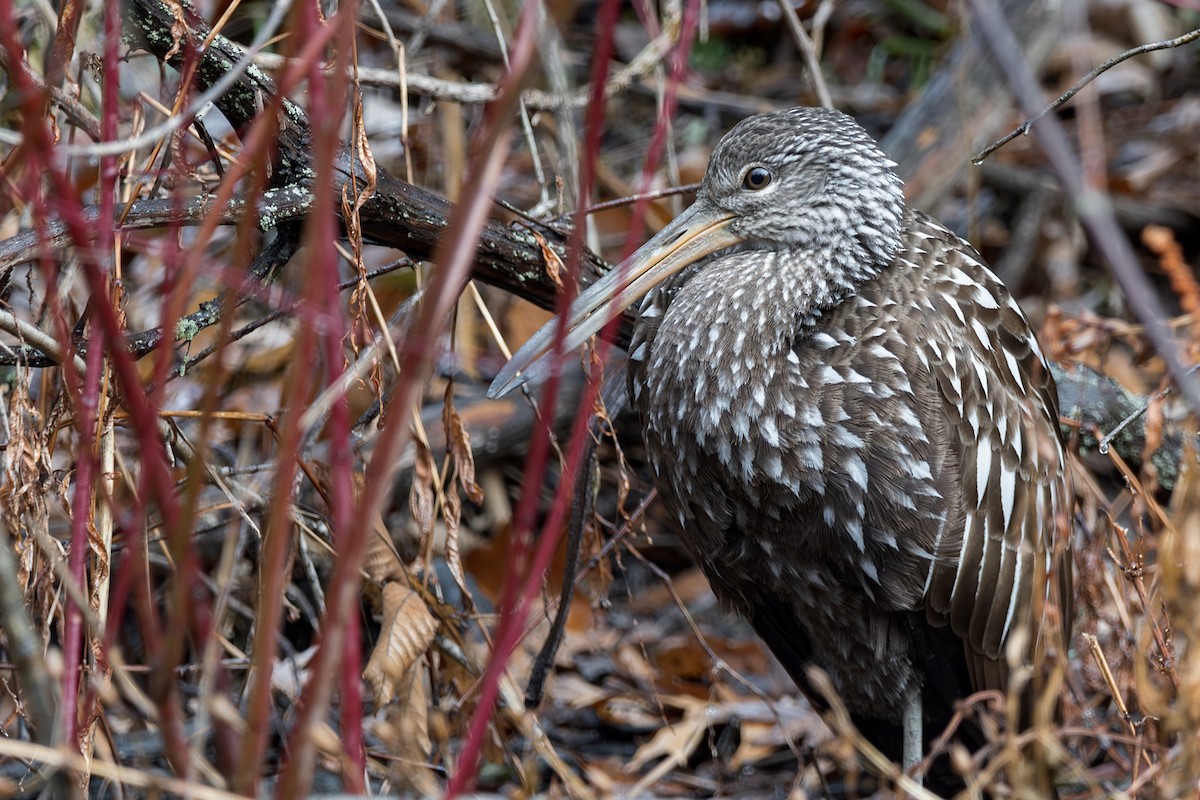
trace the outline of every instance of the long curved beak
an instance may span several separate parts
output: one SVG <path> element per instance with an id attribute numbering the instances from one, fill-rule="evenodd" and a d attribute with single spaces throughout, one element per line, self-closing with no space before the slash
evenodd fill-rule
<path id="1" fill-rule="evenodd" d="M 580 346 L 626 309 L 668 278 L 707 255 L 742 242 L 742 238 L 731 231 L 729 225 L 733 215 L 717 207 L 706 199 L 700 199 L 624 261 L 591 286 L 576 299 L 569 310 L 561 353 L 570 352 Z M 495 378 L 488 391 L 489 398 L 499 398 L 527 381 L 539 381 L 549 374 L 551 365 L 548 356 L 553 350 L 559 324 L 557 317 L 539 329 L 513 356 Z"/>

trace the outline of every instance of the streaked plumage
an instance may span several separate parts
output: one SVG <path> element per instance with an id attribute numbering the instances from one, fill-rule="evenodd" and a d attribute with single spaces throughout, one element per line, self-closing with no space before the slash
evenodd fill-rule
<path id="1" fill-rule="evenodd" d="M 1036 642 L 1041 621 L 1031 619 L 1035 592 L 1051 595 L 1047 574 L 1058 575 L 1054 603 L 1069 604 L 1069 567 L 1062 558 L 1069 498 L 1054 383 L 1029 323 L 1006 289 L 970 245 L 926 215 L 907 209 L 894 167 L 857 123 L 836 111 L 801 108 L 743 120 L 715 149 L 696 204 L 614 272 L 632 268 L 633 278 L 609 276 L 573 306 L 571 347 L 644 293 L 630 352 L 629 395 L 639 415 L 660 493 L 718 596 L 745 614 L 807 693 L 806 666 L 822 667 L 862 726 L 888 742 L 903 713 L 906 687 L 922 685 L 927 726 L 939 734 L 955 700 L 973 690 L 1006 688 L 1005 644 L 1016 627 L 1027 627 Z M 522 350 L 494 385 L 513 384 L 516 370 L 530 371 L 550 340 L 548 333 Z"/>

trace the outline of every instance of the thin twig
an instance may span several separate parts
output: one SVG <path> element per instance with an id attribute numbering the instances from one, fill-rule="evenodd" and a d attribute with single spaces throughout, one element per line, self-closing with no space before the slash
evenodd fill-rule
<path id="1" fill-rule="evenodd" d="M 702 184 L 698 183 L 691 183 L 678 186 L 656 189 L 645 192 L 613 199 L 588 206 L 582 213 L 586 216 L 602 211 L 631 205 L 646 201 L 651 201 L 697 191 Z M 549 218 L 548 224 L 553 224 L 574 215 L 574 212 Z"/>
<path id="2" fill-rule="evenodd" d="M 362 350 L 349 368 L 326 386 L 319 395 L 310 402 L 301 419 L 300 427 L 304 432 L 306 442 L 322 429 L 334 404 L 345 398 L 355 385 L 366 378 L 368 372 L 376 367 L 379 361 L 377 352 L 390 341 L 389 329 L 398 327 L 410 317 L 424 293 L 419 289 L 398 306 L 367 347 Z M 389 349 L 395 362 L 395 348 L 393 344 Z"/>
<path id="3" fill-rule="evenodd" d="M 237 330 L 231 331 L 228 337 L 230 341 L 237 341 L 266 325 L 292 313 L 302 304 L 303 300 L 297 300 L 273 311 L 263 317 L 253 320 Z M 184 372 L 214 354 L 218 349 L 218 344 L 213 344 L 184 360 L 180 371 Z M 411 266 L 409 259 L 402 258 L 376 270 L 367 273 L 368 280 L 394 270 Z M 356 277 L 339 284 L 339 292 L 356 287 L 360 279 Z M 243 298 L 239 301 L 239 305 L 247 300 Z M 158 329 L 153 329 L 148 333 L 153 333 Z M 178 372 L 171 377 L 179 376 Z"/>
<path id="4" fill-rule="evenodd" d="M 1172 393 L 1172 386 L 1168 385 L 1149 397 L 1142 406 L 1124 419 L 1098 442 L 1097 449 L 1103 455 L 1108 455 L 1111 443 L 1125 428 L 1146 413 L 1152 405 L 1168 396 Z M 1185 374 L 1190 377 L 1200 369 L 1200 363 L 1189 368 Z"/>
<path id="5" fill-rule="evenodd" d="M 664 570 L 648 558 L 631 543 L 626 542 L 624 548 L 632 555 L 657 578 L 662 582 L 690 630 L 694 639 L 709 659 L 711 666 L 711 671 L 714 675 L 723 672 L 761 701 L 778 725 L 786 745 L 793 755 L 800 757 L 799 746 L 787 728 L 783 717 L 777 709 L 774 699 L 730 664 L 714 650 L 692 615 L 671 578 Z"/>
<path id="6" fill-rule="evenodd" d="M 540 195 L 539 201 L 536 207 L 540 209 L 549 209 L 551 202 L 547 186 L 546 173 L 542 163 L 540 151 L 535 137 L 527 103 L 521 96 L 518 101 L 518 109 L 522 132 L 526 142 Z M 484 0 L 483 4 L 492 26 L 506 70 L 511 68 L 508 50 L 499 18 L 492 0 Z M 538 25 L 539 29 L 546 26 L 545 10 L 540 4 L 535 7 L 539 18 Z"/>
<path id="7" fill-rule="evenodd" d="M 545 683 L 565 635 L 568 618 L 573 598 L 584 530 L 592 514 L 594 481 L 598 478 L 599 464 L 596 458 L 596 447 L 602 432 L 602 423 L 598 417 L 593 417 L 590 423 L 580 469 L 576 477 L 569 520 L 566 532 L 566 550 L 559 604 L 547 636 L 532 666 L 525 694 L 525 708 L 533 709 L 540 705 L 544 694 Z"/>
<path id="8" fill-rule="evenodd" d="M 1125 528 L 1110 517 L 1109 523 L 1122 551 L 1122 559 L 1118 559 L 1110 550 L 1110 555 L 1120 568 L 1125 577 L 1133 586 L 1143 610 L 1148 617 L 1152 634 L 1159 651 L 1158 669 L 1169 678 L 1175 693 L 1179 693 L 1181 682 L 1175 665 L 1176 661 L 1175 655 L 1161 627 L 1151 614 L 1150 610 L 1152 606 L 1145 583 L 1144 571 L 1137 562 L 1128 541 Z"/>
<path id="9" fill-rule="evenodd" d="M 244 72 L 254 67 L 254 56 L 275 34 L 290 10 L 291 2 L 274 3 L 271 14 L 241 59 L 229 67 L 228 71 L 206 91 L 194 99 L 186 109 L 136 137 L 102 142 L 97 144 L 60 146 L 57 151 L 63 156 L 94 158 L 128 153 L 157 142 L 202 116 L 213 102 L 227 92 L 241 77 Z M 21 134 L 0 129 L 0 141 L 14 146 L 22 143 L 24 138 Z"/>
<path id="10" fill-rule="evenodd" d="M 95 777 L 111 781 L 119 785 L 154 790 L 158 793 L 190 797 L 199 800 L 243 800 L 243 796 L 206 786 L 198 782 L 190 782 L 148 771 L 131 769 L 120 764 L 102 760 L 98 758 L 86 759 L 77 752 L 71 752 L 63 748 L 54 748 L 5 737 L 0 739 L 0 757 L 15 758 L 81 773 L 89 771 Z"/>
<path id="11" fill-rule="evenodd" d="M 1137 46 L 1107 60 L 1092 70 L 1037 114 L 974 156 L 971 161 L 978 166 L 994 152 L 1019 136 L 1028 135 L 1033 124 L 1049 113 L 1058 109 L 1099 76 L 1113 67 L 1133 57 L 1151 52 L 1178 47 L 1200 38 L 1200 28 L 1175 38 Z M 787 3 L 781 0 L 781 4 L 787 7 Z"/>
<path id="12" fill-rule="evenodd" d="M 921 800 L 935 800 L 936 796 L 918 784 L 861 734 L 855 725 L 847 708 L 826 673 L 816 667 L 809 667 L 807 677 L 810 683 L 830 707 L 824 718 L 834 733 L 849 740 L 871 770 L 878 776 L 895 781 L 896 787 L 909 796 Z"/>
<path id="13" fill-rule="evenodd" d="M 121 231 L 161 227 L 171 225 L 202 225 L 216 207 L 213 197 L 198 196 L 191 198 L 157 198 L 138 200 L 128 206 L 120 221 Z M 26 229 L 0 242 L 0 270 L 15 266 L 74 244 L 65 221 L 52 219 L 40 230 Z M 311 188 L 298 184 L 276 187 L 264 192 L 253 210 L 259 216 L 258 229 L 265 231 L 274 229 L 284 222 L 301 219 L 310 211 L 314 200 Z M 237 224 L 247 211 L 245 198 L 239 196 L 224 205 L 219 212 L 219 224 Z M 98 204 L 83 207 L 81 213 L 86 223 L 93 226 L 100 224 L 100 210 Z"/>
<path id="14" fill-rule="evenodd" d="M 18 337 L 23 343 L 28 345 L 55 360 L 56 363 L 62 363 L 65 355 L 57 340 L 39 329 L 8 311 L 0 309 L 0 329 Z M 86 370 L 86 364 L 78 354 L 74 354 L 71 360 L 72 366 L 81 376 Z"/>
<path id="15" fill-rule="evenodd" d="M 40 76 L 32 72 L 28 72 L 28 78 L 38 92 L 48 96 L 51 101 L 63 111 L 68 121 L 77 126 L 94 142 L 101 141 L 100 122 L 90 110 L 74 96 L 69 94 L 56 86 L 48 86 Z M 7 71 L 10 67 L 8 53 L 0 47 L 0 69 Z"/>
<path id="16" fill-rule="evenodd" d="M 1131 714 L 1120 688 L 1113 674 L 1097 637 L 1090 633 L 1084 633 L 1083 638 L 1093 659 L 1097 665 L 1124 722 L 1127 726 L 1136 745 L 1140 745 L 1142 738 L 1137 725 L 1133 722 Z M 1143 750 L 1142 755 L 1148 767 L 1153 763 L 1148 752 Z M 1140 764 L 1140 760 L 1135 762 L 1135 767 Z"/>
<path id="17" fill-rule="evenodd" d="M 814 91 L 821 106 L 827 108 L 833 108 L 831 95 L 823 77 L 815 45 L 800 21 L 797 13 L 790 0 L 778 0 L 778 4 L 804 60 L 805 66 Z"/>
<path id="18" fill-rule="evenodd" d="M 33 737 L 38 744 L 50 747 L 56 743 L 56 708 L 53 683 L 43 655 L 43 644 L 30 619 L 25 604 L 24 585 L 19 576 L 19 567 L 15 554 L 18 544 L 16 534 L 0 518 L 0 620 L 5 631 L 7 649 L 15 665 L 22 689 L 21 696 L 26 717 L 33 727 Z M 53 778 L 54 794 L 65 791 L 69 797 L 79 794 L 70 787 L 74 780 L 60 772 Z"/>
<path id="19" fill-rule="evenodd" d="M 402 76 L 392 69 L 358 67 L 358 75 L 361 85 L 399 89 L 402 81 L 406 83 L 409 92 L 436 100 L 446 100 L 466 104 L 483 104 L 495 100 L 498 90 L 497 85 L 488 83 L 468 83 L 439 79 L 409 72 Z M 626 91 L 656 68 L 676 41 L 678 31 L 668 26 L 628 63 L 616 72 L 604 83 L 604 99 L 610 99 Z M 520 97 L 528 109 L 536 111 L 552 111 L 571 108 L 578 109 L 587 106 L 591 91 L 590 86 L 584 85 L 568 93 L 551 93 L 535 89 L 525 89 Z M 292 59 L 277 55 L 260 53 L 255 56 L 254 63 L 266 69 L 280 69 L 286 67 Z"/>

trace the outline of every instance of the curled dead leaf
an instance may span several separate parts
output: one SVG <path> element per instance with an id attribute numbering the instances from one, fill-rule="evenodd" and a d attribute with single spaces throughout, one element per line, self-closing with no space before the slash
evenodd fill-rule
<path id="1" fill-rule="evenodd" d="M 364 572 L 372 581 L 380 583 L 404 579 L 405 569 L 397 553 L 389 531 L 380 512 L 376 512 L 373 516 L 371 531 L 368 537 L 363 565 Z"/>
<path id="2" fill-rule="evenodd" d="M 434 797 L 442 795 L 432 769 L 424 766 L 430 762 L 433 750 L 432 739 L 430 735 L 430 702 L 427 685 L 419 669 L 410 669 L 397 690 L 395 700 L 379 714 L 372 728 L 374 735 L 393 759 L 388 775 L 395 787 L 408 789 L 417 796 Z"/>
<path id="3" fill-rule="evenodd" d="M 484 497 L 482 489 L 476 480 L 472 448 L 469 434 L 453 403 L 453 382 L 448 382 L 445 394 L 443 410 L 443 423 L 448 451 L 451 456 L 459 483 L 465 495 L 476 505 L 482 504 Z"/>
<path id="4" fill-rule="evenodd" d="M 355 199 L 355 211 L 361 208 L 376 191 L 378 170 L 370 145 L 363 116 L 363 107 L 361 95 L 355 97 L 354 110 L 353 139 L 355 156 L 360 160 L 367 183 L 359 189 L 359 193 Z"/>
<path id="5" fill-rule="evenodd" d="M 1175 238 L 1174 231 L 1168 227 L 1156 225 L 1148 225 L 1142 230 L 1142 243 L 1157 256 L 1161 267 L 1168 276 L 1173 290 L 1179 298 L 1180 306 L 1186 313 L 1193 314 L 1200 310 L 1200 285 L 1184 257 L 1183 249 Z"/>
<path id="6" fill-rule="evenodd" d="M 183 4 L 178 2 L 168 2 L 163 5 L 171 14 L 173 19 L 170 29 L 172 45 L 164 57 L 164 61 L 171 59 L 180 51 L 185 39 L 191 31 L 187 23 Z"/>
<path id="7" fill-rule="evenodd" d="M 447 446 L 461 490 L 476 505 L 482 504 L 484 497 L 483 492 L 475 478 L 475 467 L 469 434 L 453 403 L 454 383 L 449 381 L 446 389 L 443 408 L 443 425 Z M 460 534 L 462 503 L 460 494 L 449 486 L 444 494 L 443 515 L 447 534 L 445 551 L 448 567 L 463 597 L 469 599 L 471 595 L 467 588 L 461 553 Z"/>
<path id="8" fill-rule="evenodd" d="M 445 555 L 447 565 L 468 609 L 474 610 L 472 594 L 467 585 L 462 558 L 460 531 L 462 501 L 457 492 L 449 491 L 444 498 L 443 516 L 446 530 Z"/>
<path id="9" fill-rule="evenodd" d="M 560 256 L 549 244 L 543 235 L 536 231 L 532 231 L 533 235 L 540 247 L 548 276 L 560 292 L 564 289 L 562 274 L 564 270 L 564 264 Z"/>
<path id="10" fill-rule="evenodd" d="M 404 584 L 390 581 L 383 589 L 383 622 L 380 637 L 365 667 L 363 676 L 370 687 L 377 705 L 382 706 L 392 701 L 401 686 L 405 684 L 409 672 L 428 649 L 433 640 L 438 624 L 420 595 Z"/>
<path id="11" fill-rule="evenodd" d="M 706 711 L 708 702 L 688 697 L 681 705 L 685 712 L 683 718 L 669 725 L 662 726 L 651 740 L 641 746 L 630 761 L 627 768 L 630 772 L 639 770 L 652 760 L 663 758 L 658 764 L 642 777 L 631 791 L 632 796 L 640 795 L 673 769 L 685 763 L 692 754 L 704 740 L 709 727 Z"/>
<path id="12" fill-rule="evenodd" d="M 426 541 L 432 532 L 435 520 L 436 499 L 436 490 L 434 482 L 435 466 L 429 450 L 425 443 L 419 439 L 414 439 L 414 470 L 409 500 L 410 510 L 417 525 L 422 539 Z"/>

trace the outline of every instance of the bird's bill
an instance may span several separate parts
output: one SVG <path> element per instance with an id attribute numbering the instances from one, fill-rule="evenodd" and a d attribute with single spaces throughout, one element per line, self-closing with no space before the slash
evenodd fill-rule
<path id="1" fill-rule="evenodd" d="M 562 352 L 569 352 L 580 346 L 623 311 L 680 270 L 708 255 L 744 241 L 728 227 L 734 216 L 704 200 L 699 200 L 624 261 L 591 286 L 575 300 L 568 312 Z M 495 378 L 487 394 L 493 399 L 502 396 L 523 383 L 542 379 L 550 372 L 549 355 L 553 350 L 560 322 L 555 318 L 538 330 L 513 356 Z"/>

